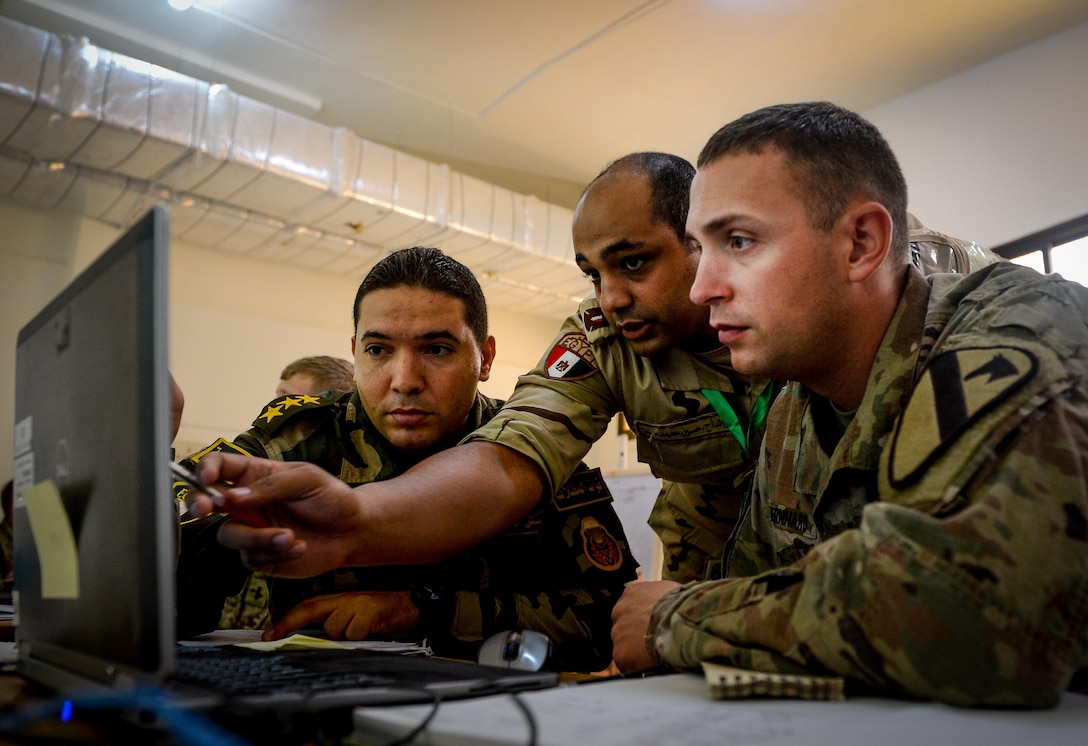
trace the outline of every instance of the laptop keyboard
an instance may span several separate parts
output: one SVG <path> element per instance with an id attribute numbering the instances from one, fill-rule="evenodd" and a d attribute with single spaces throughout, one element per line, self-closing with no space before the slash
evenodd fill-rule
<path id="1" fill-rule="evenodd" d="M 307 708 L 370 704 L 412 703 L 548 687 L 558 684 L 558 675 L 552 672 L 525 672 L 417 655 L 403 655 L 364 649 L 259 651 L 229 645 L 225 646 L 178 646 L 172 682 L 182 687 L 222 698 L 224 704 L 251 703 L 301 704 Z"/>
<path id="2" fill-rule="evenodd" d="M 222 648 L 187 647 L 179 649 L 176 661 L 175 680 L 220 692 L 228 696 L 239 696 L 290 693 L 304 694 L 349 689 L 395 686 L 399 683 L 394 677 L 360 670 L 366 662 L 363 657 L 345 654 L 341 651 L 300 651 L 301 655 L 288 652 L 257 652 L 236 648 Z"/>

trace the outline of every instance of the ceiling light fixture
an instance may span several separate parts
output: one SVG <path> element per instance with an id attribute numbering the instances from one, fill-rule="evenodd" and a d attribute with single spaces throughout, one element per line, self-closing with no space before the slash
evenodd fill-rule
<path id="1" fill-rule="evenodd" d="M 194 5 L 195 0 L 168 0 L 169 7 L 179 11 L 186 11 Z"/>

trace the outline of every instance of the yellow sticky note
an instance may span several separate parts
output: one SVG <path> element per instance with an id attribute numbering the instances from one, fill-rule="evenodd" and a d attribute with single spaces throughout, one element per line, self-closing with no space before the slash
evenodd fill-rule
<path id="1" fill-rule="evenodd" d="M 75 599 L 79 597 L 79 573 L 78 552 L 70 522 L 59 493 L 52 481 L 48 479 L 24 490 L 24 498 L 40 566 L 43 598 Z"/>

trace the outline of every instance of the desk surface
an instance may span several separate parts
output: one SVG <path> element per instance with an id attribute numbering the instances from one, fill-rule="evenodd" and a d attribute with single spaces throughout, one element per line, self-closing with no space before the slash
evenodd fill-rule
<path id="1" fill-rule="evenodd" d="M 1088 696 L 1067 693 L 1058 709 L 1043 711 L 969 710 L 937 704 L 875 698 L 857 698 L 839 702 L 788 700 L 712 700 L 703 677 L 698 674 L 674 674 L 638 680 L 620 680 L 569 686 L 517 695 L 535 716 L 538 746 L 585 744 L 599 746 L 676 743 L 694 746 L 728 743 L 732 746 L 768 746 L 803 743 L 807 746 L 837 746 L 878 743 L 882 746 L 945 744 L 989 746 L 1042 743 L 1082 743 L 1088 733 Z M 427 731 L 429 744 L 524 744 L 529 741 L 527 719 L 508 694 L 443 704 Z M 354 742 L 383 745 L 406 733 L 425 718 L 430 707 L 356 708 Z"/>

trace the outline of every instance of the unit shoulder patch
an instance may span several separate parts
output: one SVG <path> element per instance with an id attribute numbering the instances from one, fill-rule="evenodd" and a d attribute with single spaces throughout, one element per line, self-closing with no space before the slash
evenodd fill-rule
<path id="1" fill-rule="evenodd" d="M 889 483 L 896 489 L 905 488 L 919 479 L 926 469 L 938 459 L 956 439 L 974 423 L 991 411 L 1036 375 L 1039 361 L 1030 351 L 1012 347 L 990 347 L 986 348 L 963 348 L 940 353 L 928 362 L 895 428 L 889 461 Z"/>
<path id="2" fill-rule="evenodd" d="M 598 521 L 592 517 L 584 517 L 581 522 L 580 528 L 583 539 L 583 548 L 586 557 L 593 566 L 605 571 L 613 571 L 619 569 L 623 563 L 623 555 L 616 540 L 608 530 Z"/>
<path id="3" fill-rule="evenodd" d="M 549 379 L 560 380 L 579 380 L 587 378 L 598 371 L 596 359 L 588 342 L 583 334 L 575 332 L 568 332 L 558 339 L 546 359 L 545 374 Z"/>
<path id="4" fill-rule="evenodd" d="M 269 434 L 275 433 L 288 421 L 301 412 L 323 409 L 337 405 L 335 400 L 319 396 L 301 395 L 286 395 L 269 402 L 261 413 L 252 423 L 253 427 Z"/>

